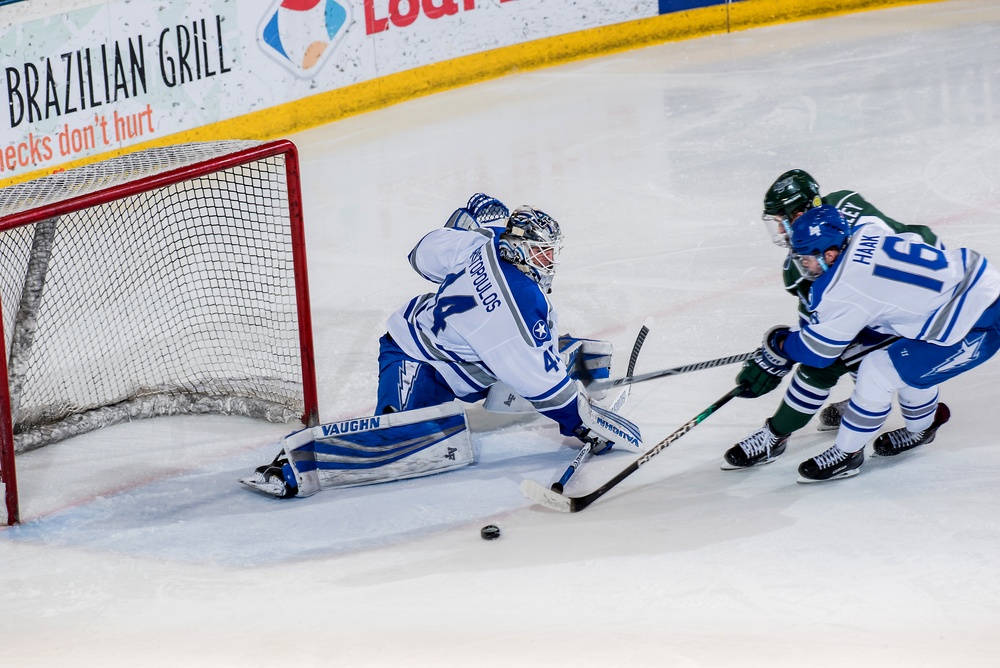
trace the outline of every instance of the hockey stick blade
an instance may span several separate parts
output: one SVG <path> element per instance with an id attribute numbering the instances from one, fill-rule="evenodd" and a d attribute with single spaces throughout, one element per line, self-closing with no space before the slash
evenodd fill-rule
<path id="1" fill-rule="evenodd" d="M 632 376 L 636 365 L 639 354 L 646 338 L 650 330 L 653 318 L 649 317 L 645 321 L 640 330 L 634 343 L 631 353 L 627 369 L 627 376 Z"/>
<path id="2" fill-rule="evenodd" d="M 549 489 L 531 479 L 523 479 L 520 488 L 521 493 L 530 500 L 538 504 L 556 511 L 568 513 L 573 512 L 572 505 L 572 499 L 557 492 Z"/>
<path id="3" fill-rule="evenodd" d="M 627 376 L 619 379 L 594 382 L 589 386 L 591 390 L 599 390 L 622 385 L 639 383 L 654 379 L 732 364 L 746 361 L 757 354 L 757 349 L 746 353 L 710 360 L 643 374 Z"/>
<path id="4" fill-rule="evenodd" d="M 590 454 L 592 449 L 591 444 L 586 444 L 580 451 L 564 472 L 558 481 L 553 483 L 550 489 L 558 494 L 563 492 L 564 487 Z M 627 376 L 632 376 L 639 355 L 652 323 L 652 317 L 648 317 L 640 329 L 633 346 L 627 368 Z M 629 397 L 631 386 L 626 386 L 608 408 L 616 413 L 621 410 Z"/>
<path id="5" fill-rule="evenodd" d="M 520 488 L 523 495 L 539 504 L 556 511 L 573 513 L 584 509 L 613 488 L 670 445 L 717 411 L 732 399 L 738 396 L 743 390 L 743 386 L 736 386 L 674 432 L 662 440 L 608 481 L 590 493 L 577 497 L 569 497 L 557 493 L 529 480 L 524 480 Z"/>

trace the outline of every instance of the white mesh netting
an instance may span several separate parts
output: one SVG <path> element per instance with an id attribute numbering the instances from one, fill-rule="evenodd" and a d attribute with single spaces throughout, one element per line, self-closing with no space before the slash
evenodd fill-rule
<path id="1" fill-rule="evenodd" d="M 0 231 L 0 290 L 16 449 L 25 450 L 115 422 L 157 415 L 197 412 L 235 413 L 284 422 L 303 416 L 302 372 L 285 159 L 277 155 L 61 215 L 47 221 Z M 152 149 L 0 190 L 0 217 L 10 215 L 216 158 L 259 144 L 255 142 L 213 142 Z"/>

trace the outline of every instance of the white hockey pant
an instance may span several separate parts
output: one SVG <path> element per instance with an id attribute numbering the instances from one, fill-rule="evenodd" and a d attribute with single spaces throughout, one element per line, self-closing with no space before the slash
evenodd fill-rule
<path id="1" fill-rule="evenodd" d="M 925 430 L 932 424 L 938 401 L 938 388 L 919 389 L 908 385 L 900 378 L 887 351 L 883 349 L 868 354 L 861 363 L 856 380 L 856 384 L 836 438 L 836 444 L 842 451 L 850 453 L 860 450 L 874 437 L 884 424 L 891 409 L 893 396 L 897 395 L 906 428 L 915 432 Z"/>

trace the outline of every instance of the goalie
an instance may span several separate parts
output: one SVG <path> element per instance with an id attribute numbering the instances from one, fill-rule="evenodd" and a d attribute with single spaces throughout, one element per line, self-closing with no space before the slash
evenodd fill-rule
<path id="1" fill-rule="evenodd" d="M 528 406 L 558 423 L 561 435 L 576 437 L 597 455 L 607 451 L 617 442 L 641 451 L 641 437 L 635 425 L 594 404 L 579 381 L 608 377 L 611 356 L 610 343 L 554 336 L 558 320 L 548 297 L 564 245 L 560 226 L 550 215 L 527 205 L 510 212 L 501 201 L 480 193 L 452 214 L 445 226 L 427 233 L 407 256 L 414 271 L 438 286 L 436 292 L 417 296 L 389 317 L 386 334 L 380 339 L 378 394 L 375 416 L 306 429 L 287 437 L 280 457 L 242 482 L 279 497 L 304 496 L 326 487 L 339 487 L 415 477 L 457 468 L 473 461 L 462 402 L 478 402 L 494 390 L 493 405 Z"/>

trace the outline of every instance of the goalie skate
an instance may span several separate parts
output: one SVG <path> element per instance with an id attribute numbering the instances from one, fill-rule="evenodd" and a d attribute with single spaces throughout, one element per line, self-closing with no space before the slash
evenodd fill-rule
<path id="1" fill-rule="evenodd" d="M 252 477 L 240 478 L 241 483 L 255 490 L 277 498 L 289 498 L 295 496 L 298 490 L 297 485 L 288 483 L 288 477 L 294 482 L 295 476 L 291 471 L 287 460 L 279 459 L 271 464 L 258 467 Z M 284 471 L 285 467 L 289 467 L 290 477 Z"/>

